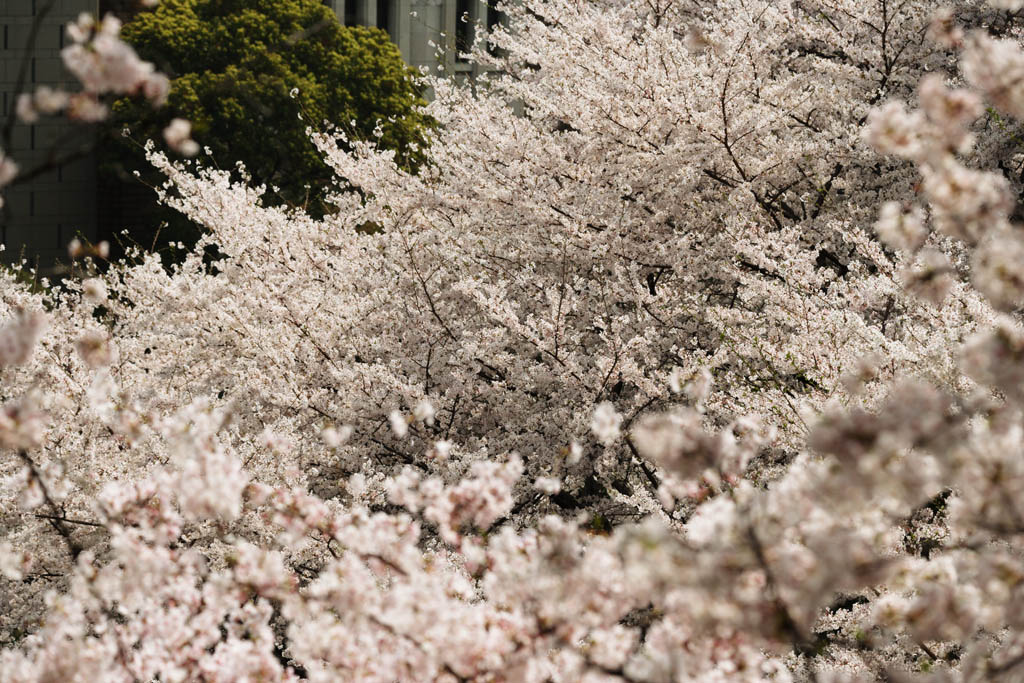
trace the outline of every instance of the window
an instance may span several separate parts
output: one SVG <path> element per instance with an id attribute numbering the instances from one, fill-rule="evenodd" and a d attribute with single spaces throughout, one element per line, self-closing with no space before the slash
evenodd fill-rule
<path id="1" fill-rule="evenodd" d="M 464 62 L 468 61 L 462 54 L 469 51 L 473 43 L 475 22 L 477 18 L 473 10 L 477 0 L 456 0 L 456 22 L 455 33 L 457 61 Z"/>
<path id="2" fill-rule="evenodd" d="M 497 26 L 506 24 L 506 18 L 503 12 L 499 11 L 494 4 L 497 0 L 488 0 L 487 9 L 487 25 L 489 31 L 493 31 Z M 500 50 L 492 44 L 489 44 L 487 49 L 490 54 L 494 55 L 498 55 Z"/>
<path id="3" fill-rule="evenodd" d="M 391 17 L 391 0 L 376 0 L 377 10 L 377 27 L 392 34 Z"/>

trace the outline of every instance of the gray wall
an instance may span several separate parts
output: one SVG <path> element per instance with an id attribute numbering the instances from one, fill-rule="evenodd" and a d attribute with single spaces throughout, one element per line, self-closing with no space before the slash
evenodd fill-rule
<path id="1" fill-rule="evenodd" d="M 79 234 L 93 242 L 97 236 L 95 160 L 90 156 L 59 166 L 22 185 L 12 186 L 5 191 L 5 206 L 0 216 L 0 239 L 6 246 L 3 261 L 16 261 L 22 254 L 46 269 L 58 261 L 67 262 L 66 244 Z M 63 71 L 60 53 L 65 41 L 64 26 L 84 11 L 97 13 L 99 0 L 57 0 L 42 23 L 33 52 L 29 54 L 23 91 L 32 92 L 38 84 L 73 87 L 74 79 Z M 0 66 L 0 119 L 6 120 L 14 111 L 17 80 L 36 13 L 48 4 L 49 0 L 0 0 Z M 45 164 L 51 159 L 57 140 L 62 140 L 58 155 L 90 145 L 91 137 L 88 127 L 71 125 L 59 117 L 44 117 L 33 126 L 19 124 L 14 126 L 9 153 L 24 172 Z"/>

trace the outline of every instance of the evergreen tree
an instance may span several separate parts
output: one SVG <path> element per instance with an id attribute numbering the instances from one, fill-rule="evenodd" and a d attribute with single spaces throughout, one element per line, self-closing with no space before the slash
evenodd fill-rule
<path id="1" fill-rule="evenodd" d="M 400 53 L 385 32 L 375 28 L 342 26 L 330 9 L 316 0 L 167 0 L 152 11 L 142 11 L 124 26 L 123 36 L 139 53 L 173 79 L 168 105 L 158 111 L 137 99 L 125 98 L 115 103 L 106 133 L 121 144 L 108 145 L 103 172 L 119 197 L 135 169 L 150 173 L 136 145 L 121 135 L 127 127 L 131 140 L 161 139 L 162 133 L 176 116 L 190 120 L 194 139 L 212 152 L 213 161 L 223 168 L 242 161 L 254 183 L 271 187 L 268 202 L 300 206 L 319 216 L 328 208 L 322 200 L 335 186 L 335 177 L 308 138 L 307 127 L 320 128 L 326 120 L 338 125 L 350 140 L 373 139 L 384 148 L 394 150 L 399 166 L 414 170 L 421 161 L 429 120 L 417 109 L 424 104 L 416 72 L 402 62 Z M 131 227 L 112 217 L 113 228 Z"/>

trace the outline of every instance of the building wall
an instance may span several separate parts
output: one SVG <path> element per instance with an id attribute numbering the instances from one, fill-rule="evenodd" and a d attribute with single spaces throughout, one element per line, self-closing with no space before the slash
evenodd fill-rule
<path id="1" fill-rule="evenodd" d="M 457 58 L 457 52 L 466 50 L 473 42 L 473 27 L 477 22 L 492 24 L 499 18 L 493 10 L 489 11 L 486 0 L 325 0 L 325 4 L 330 5 L 344 25 L 376 26 L 387 31 L 400 50 L 404 60 L 412 66 L 426 68 L 435 73 L 444 73 L 469 76 L 474 74 L 471 65 Z M 442 58 L 437 57 L 437 46 L 444 47 Z M 469 19 L 465 22 L 458 20 L 464 16 Z"/>
<path id="2" fill-rule="evenodd" d="M 9 262 L 25 257 L 47 269 L 58 261 L 67 262 L 66 244 L 77 235 L 94 242 L 97 230 L 95 162 L 91 154 L 76 161 L 54 167 L 25 184 L 12 186 L 5 191 L 5 205 L 0 215 L 0 240 L 7 246 L 1 260 Z M 39 85 L 74 87 L 74 79 L 63 71 L 60 53 L 65 41 L 64 26 L 83 12 L 97 12 L 99 0 L 56 0 L 40 26 L 33 52 L 27 54 L 26 49 L 36 16 L 50 0 L 0 0 L 0 118 L 4 122 L 14 115 L 17 84 L 23 61 L 25 77 L 22 91 L 31 92 Z M 33 126 L 18 124 L 13 127 L 9 152 L 24 173 L 51 162 L 59 141 L 60 155 L 72 149 L 91 147 L 91 133 L 87 127 L 75 126 L 60 119 L 44 117 Z"/>

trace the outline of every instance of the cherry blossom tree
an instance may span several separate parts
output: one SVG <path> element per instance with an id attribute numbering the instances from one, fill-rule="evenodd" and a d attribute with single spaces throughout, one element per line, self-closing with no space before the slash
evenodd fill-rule
<path id="1" fill-rule="evenodd" d="M 371 141 L 310 133 L 348 189 L 332 198 L 339 211 L 319 221 L 293 209 L 265 206 L 245 175 L 171 160 L 151 145 L 149 160 L 168 177 L 159 197 L 210 231 L 179 264 L 143 252 L 104 269 L 83 254 L 84 279 L 39 292 L 4 278 L 0 338 L 3 538 L 0 553 L 4 680 L 729 681 L 1019 680 L 1024 670 L 1024 509 L 1024 421 L 1019 119 L 1024 113 L 1020 3 L 964 2 L 953 11 L 923 0 L 722 0 L 711 2 L 530 0 L 503 8 L 509 25 L 479 39 L 469 56 L 490 70 L 472 85 L 435 78 L 429 114 L 439 122 L 424 171 L 411 177 Z"/>

